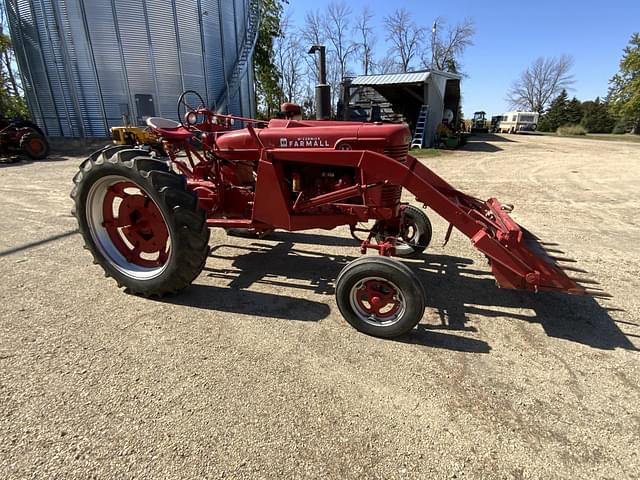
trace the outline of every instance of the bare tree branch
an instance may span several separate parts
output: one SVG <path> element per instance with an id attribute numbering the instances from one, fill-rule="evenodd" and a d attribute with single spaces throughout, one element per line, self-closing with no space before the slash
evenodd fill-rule
<path id="1" fill-rule="evenodd" d="M 552 100 L 564 89 L 568 90 L 575 81 L 570 72 L 573 65 L 573 58 L 567 54 L 559 57 L 538 57 L 526 70 L 521 73 L 519 78 L 513 82 L 507 94 L 506 99 L 512 108 L 515 108 L 542 113 Z"/>
<path id="2" fill-rule="evenodd" d="M 290 12 L 282 18 L 280 25 L 281 36 L 274 39 L 274 54 L 276 66 L 281 74 L 280 82 L 279 86 L 282 93 L 281 103 L 286 102 L 301 103 L 302 97 L 303 85 L 301 84 L 304 71 L 304 65 L 299 61 L 300 55 L 303 50 L 300 37 L 294 32 L 291 20 Z"/>
<path id="3" fill-rule="evenodd" d="M 348 36 L 350 30 L 349 25 L 352 11 L 348 5 L 342 1 L 337 2 L 333 1 L 328 6 L 326 19 L 323 25 L 325 36 L 328 40 L 331 48 L 335 54 L 338 64 L 339 82 L 348 74 L 348 68 L 349 60 L 357 48 L 357 46 Z"/>
<path id="4" fill-rule="evenodd" d="M 413 59 L 421 55 L 421 51 L 425 33 L 425 29 L 419 26 L 412 20 L 409 12 L 405 8 L 394 10 L 394 13 L 384 18 L 384 23 L 387 34 L 386 40 L 391 42 L 390 54 L 398 56 L 400 61 L 399 64 L 402 72 L 408 72 L 411 68 L 411 63 Z"/>
<path id="5" fill-rule="evenodd" d="M 373 48 L 376 42 L 372 22 L 374 16 L 371 12 L 368 6 L 365 6 L 356 20 L 356 24 L 354 30 L 358 35 L 358 41 L 356 44 L 358 51 L 361 55 L 361 64 L 363 75 L 369 75 L 374 68 Z"/>
<path id="6" fill-rule="evenodd" d="M 475 34 L 475 26 L 473 20 L 468 18 L 457 24 L 449 27 L 445 29 L 446 21 L 439 16 L 434 22 L 433 29 L 433 33 L 430 40 L 430 48 L 431 58 L 422 57 L 423 66 L 437 69 L 438 70 L 459 73 L 461 64 L 460 58 L 468 46 L 473 45 L 473 37 Z"/>

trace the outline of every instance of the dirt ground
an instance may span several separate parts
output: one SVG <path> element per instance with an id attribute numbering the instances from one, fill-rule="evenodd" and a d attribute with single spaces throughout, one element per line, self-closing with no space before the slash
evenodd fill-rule
<path id="1" fill-rule="evenodd" d="M 446 224 L 432 215 L 435 241 L 423 257 L 407 261 L 426 285 L 428 308 L 418 329 L 401 339 L 386 341 L 359 334 L 342 319 L 334 302 L 334 280 L 345 262 L 360 255 L 347 230 L 277 233 L 267 240 L 238 239 L 213 231 L 211 259 L 191 289 L 162 302 L 126 295 L 93 264 L 81 245 L 68 194 L 80 157 L 54 156 L 47 161 L 0 165 L 0 479 L 173 478 L 361 478 L 640 479 L 640 199 L 640 144 L 545 137 L 507 136 L 476 139 L 465 150 L 429 159 L 427 163 L 456 187 L 486 199 L 491 195 L 516 205 L 513 217 L 544 239 L 557 242 L 614 297 L 606 301 L 555 294 L 536 295 L 496 289 L 484 259 L 459 232 L 442 248 Z"/>

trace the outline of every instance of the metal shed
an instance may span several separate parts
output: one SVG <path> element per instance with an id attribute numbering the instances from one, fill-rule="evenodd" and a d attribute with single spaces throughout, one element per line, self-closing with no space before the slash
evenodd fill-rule
<path id="1" fill-rule="evenodd" d="M 102 137 L 107 135 L 110 126 L 122 124 L 124 114 L 135 124 L 142 123 L 147 116 L 162 116 L 177 119 L 176 101 L 181 92 L 188 89 L 198 90 L 212 107 L 244 116 L 254 116 L 256 107 L 253 83 L 252 53 L 256 42 L 259 23 L 259 5 L 257 0 L 5 0 L 11 33 L 29 107 L 34 120 L 48 135 L 71 137 Z"/>
<path id="2" fill-rule="evenodd" d="M 413 132 L 418 116 L 423 105 L 429 107 L 425 133 L 425 146 L 432 146 L 435 141 L 437 126 L 442 122 L 445 109 L 453 111 L 455 123 L 460 101 L 460 75 L 436 70 L 427 70 L 423 71 L 394 74 L 359 76 L 350 81 L 349 103 L 350 107 L 357 105 L 365 106 L 367 102 L 373 104 L 377 101 L 365 92 L 372 90 L 388 102 L 392 111 L 409 124 Z"/>

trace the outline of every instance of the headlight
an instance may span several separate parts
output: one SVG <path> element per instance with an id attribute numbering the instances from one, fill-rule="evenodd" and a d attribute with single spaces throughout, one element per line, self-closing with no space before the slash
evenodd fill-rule
<path id="1" fill-rule="evenodd" d="M 186 116 L 186 120 L 187 124 L 191 125 L 195 125 L 198 121 L 198 114 L 195 112 L 189 112 Z"/>

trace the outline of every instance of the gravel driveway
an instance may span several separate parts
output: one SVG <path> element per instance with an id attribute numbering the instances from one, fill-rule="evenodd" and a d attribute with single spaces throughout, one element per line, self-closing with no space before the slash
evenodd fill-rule
<path id="1" fill-rule="evenodd" d="M 334 280 L 344 264 L 360 254 L 346 229 L 295 233 L 278 232 L 264 241 L 233 238 L 212 231 L 210 260 L 192 288 L 163 302 L 126 295 L 94 265 L 81 244 L 68 195 L 80 157 L 53 156 L 47 161 L 0 165 L 0 479 L 249 478 L 514 478 L 640 479 L 640 199 L 640 144 L 531 136 L 476 137 L 466 149 L 426 160 L 430 166 L 459 189 L 484 198 L 495 196 L 516 206 L 513 217 L 544 239 L 557 242 L 615 297 L 606 301 L 555 294 L 536 295 L 497 289 L 485 260 L 459 232 L 442 248 L 447 223 L 433 216 L 434 242 L 423 257 L 406 262 L 418 273 L 428 293 L 427 312 L 415 332 L 392 342 L 360 335 L 341 318 L 333 297 Z"/>

